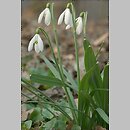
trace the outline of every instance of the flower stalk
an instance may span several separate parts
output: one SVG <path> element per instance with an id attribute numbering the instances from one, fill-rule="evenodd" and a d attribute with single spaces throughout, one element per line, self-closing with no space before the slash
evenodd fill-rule
<path id="1" fill-rule="evenodd" d="M 87 17 L 88 13 L 86 12 L 84 12 L 84 13 L 83 26 L 83 33 L 85 39 L 86 37 L 86 29 Z"/>
<path id="2" fill-rule="evenodd" d="M 52 23 L 53 29 L 55 40 L 56 46 L 58 50 L 58 57 L 60 66 L 61 78 L 62 82 L 63 80 L 64 85 L 64 89 L 68 99 L 69 105 L 72 107 L 74 107 L 72 102 L 67 88 L 65 84 L 65 80 L 62 66 L 62 62 L 61 58 L 60 49 L 59 47 L 57 33 L 56 28 L 56 24 L 54 16 L 53 9 L 54 3 L 52 3 L 51 6 L 51 13 Z M 78 123 L 77 122 L 77 116 L 75 112 L 76 111 L 71 111 L 74 119 L 74 122 Z"/>
<path id="3" fill-rule="evenodd" d="M 72 15 L 73 29 L 73 34 L 75 46 L 75 53 L 76 57 L 77 71 L 77 75 L 78 87 L 80 84 L 80 73 L 79 62 L 78 49 L 78 44 L 77 40 L 76 29 L 75 16 L 75 12 L 72 2 L 71 4 Z"/>

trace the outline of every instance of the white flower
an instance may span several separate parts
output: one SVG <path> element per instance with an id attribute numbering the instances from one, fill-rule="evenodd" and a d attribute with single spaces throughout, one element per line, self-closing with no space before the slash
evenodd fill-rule
<path id="1" fill-rule="evenodd" d="M 43 42 L 39 34 L 35 34 L 33 38 L 30 40 L 28 48 L 28 51 L 31 51 L 33 49 L 33 45 L 36 47 L 34 47 L 36 52 L 39 53 L 41 51 L 42 53 L 43 49 L 43 46 L 44 48 L 43 43 Z"/>
<path id="2" fill-rule="evenodd" d="M 45 17 L 45 23 L 47 26 L 50 25 L 51 19 L 51 13 L 49 8 L 45 8 L 40 14 L 38 18 L 38 23 L 41 23 L 43 16 Z"/>
<path id="3" fill-rule="evenodd" d="M 73 26 L 72 25 L 72 15 L 69 8 L 66 8 L 59 17 L 58 21 L 58 25 L 59 25 L 63 22 L 63 18 L 65 23 L 67 25 Z M 68 27 L 67 26 L 67 28 L 68 28 Z"/>
<path id="4" fill-rule="evenodd" d="M 83 28 L 83 22 L 82 17 L 78 17 L 76 22 L 77 26 L 76 28 L 76 32 L 78 35 L 82 32 Z"/>

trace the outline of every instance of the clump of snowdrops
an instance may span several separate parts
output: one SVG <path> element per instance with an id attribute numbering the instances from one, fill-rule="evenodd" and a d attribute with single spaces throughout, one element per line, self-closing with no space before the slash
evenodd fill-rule
<path id="1" fill-rule="evenodd" d="M 40 109 L 35 109 L 30 116 L 28 121 L 22 122 L 23 129 L 30 129 L 35 121 L 40 121 L 42 122 L 38 129 L 43 130 L 90 130 L 95 129 L 96 126 L 100 126 L 104 127 L 108 129 L 109 127 L 109 122 L 108 118 L 109 112 L 108 92 L 109 84 L 108 74 L 109 70 L 109 66 L 107 63 L 101 73 L 96 59 L 98 54 L 95 55 L 89 42 L 86 35 L 87 12 L 81 12 L 77 19 L 76 16 L 74 7 L 72 3 L 68 3 L 66 7 L 59 17 L 57 22 L 54 15 L 54 3 L 48 3 L 45 8 L 40 14 L 38 18 L 38 24 L 44 21 L 47 26 L 52 25 L 52 29 L 54 34 L 55 42 L 58 52 L 57 58 L 54 52 L 53 44 L 49 35 L 41 26 L 37 28 L 33 38 L 30 41 L 28 47 L 28 51 L 32 51 L 33 47 L 36 53 L 38 53 L 54 76 L 46 76 L 43 74 L 40 75 L 35 73 L 30 76 L 30 82 L 22 76 L 22 86 L 36 96 L 37 100 L 33 99 L 22 92 L 23 95 L 27 97 L 32 101 L 36 101 L 40 107 Z M 63 21 L 66 26 L 66 30 L 71 28 L 72 32 L 75 46 L 75 51 L 77 71 L 77 83 L 72 77 L 72 76 L 67 69 L 63 67 L 59 45 L 56 25 L 63 24 Z M 64 100 L 59 102 L 52 99 L 46 95 L 40 90 L 33 85 L 33 83 L 37 83 L 46 85 L 50 87 L 56 86 L 58 87 L 62 87 L 65 93 L 67 101 Z M 84 62 L 85 70 L 84 75 L 82 79 L 80 77 L 79 59 L 78 52 L 78 48 L 77 35 L 83 35 L 84 57 Z M 40 35 L 44 35 L 44 38 L 47 39 L 49 45 L 51 50 L 52 57 L 53 63 L 44 55 L 44 39 L 41 39 Z M 72 91 L 76 92 L 78 96 L 78 106 L 76 103 Z M 37 115 L 39 111 L 45 116 Z"/>

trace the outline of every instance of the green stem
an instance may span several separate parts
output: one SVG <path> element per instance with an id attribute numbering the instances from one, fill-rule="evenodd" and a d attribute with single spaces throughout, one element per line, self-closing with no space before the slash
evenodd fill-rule
<path id="1" fill-rule="evenodd" d="M 72 2 L 71 4 L 72 14 L 73 28 L 73 34 L 75 46 L 75 53 L 76 57 L 77 71 L 77 76 L 78 86 L 80 86 L 80 73 L 79 62 L 78 49 L 78 44 L 77 40 L 76 29 L 75 16 L 75 12 Z"/>
<path id="2" fill-rule="evenodd" d="M 49 45 L 51 49 L 52 54 L 56 64 L 56 66 L 58 69 L 60 76 L 61 78 L 62 76 L 58 63 L 58 62 L 55 56 L 55 55 L 52 44 L 50 43 L 52 43 L 47 33 L 41 28 L 39 28 L 41 32 L 45 35 L 48 41 Z"/>
<path id="3" fill-rule="evenodd" d="M 86 28 L 87 16 L 87 12 L 84 12 L 84 13 L 83 26 L 83 30 L 84 38 L 86 38 Z"/>
<path id="4" fill-rule="evenodd" d="M 63 83 L 65 83 L 64 75 L 63 71 L 61 58 L 60 49 L 59 47 L 57 35 L 56 24 L 53 11 L 53 4 L 55 3 L 50 4 L 52 5 L 51 8 L 51 13 L 52 21 L 53 29 L 55 40 L 56 46 L 58 50 L 58 56 L 60 67 L 61 75 L 61 79 L 63 82 Z M 65 92 L 67 96 L 69 103 L 70 106 L 73 107 L 74 107 L 68 92 L 66 85 L 64 84 L 64 85 Z M 75 111 L 71 111 L 75 122 L 77 122 L 77 117 Z"/>
<path id="5" fill-rule="evenodd" d="M 60 66 L 61 76 L 62 74 L 62 78 L 64 81 L 64 76 L 63 72 L 62 63 L 60 51 L 60 48 L 59 47 L 57 35 L 56 26 L 55 27 L 56 24 L 53 11 L 53 4 L 52 2 L 51 11 L 52 23 L 54 35 L 56 46 L 58 50 L 58 57 Z"/>

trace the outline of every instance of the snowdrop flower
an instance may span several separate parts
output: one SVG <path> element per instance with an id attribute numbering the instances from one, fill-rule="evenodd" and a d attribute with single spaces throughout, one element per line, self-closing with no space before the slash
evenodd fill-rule
<path id="1" fill-rule="evenodd" d="M 83 28 L 83 18 L 81 17 L 79 17 L 75 20 L 77 20 L 76 23 L 77 24 L 76 28 L 76 32 L 78 35 L 82 32 Z"/>
<path id="2" fill-rule="evenodd" d="M 50 25 L 51 19 L 51 13 L 49 8 L 45 8 L 40 14 L 38 18 L 38 23 L 42 23 L 41 22 L 43 18 L 44 15 L 45 18 L 45 23 L 47 26 Z"/>
<path id="3" fill-rule="evenodd" d="M 38 53 L 41 51 L 42 53 L 43 49 L 43 42 L 39 34 L 35 34 L 33 38 L 30 40 L 28 48 L 28 51 L 31 51 L 33 48 L 33 44 L 34 46 L 34 48 L 37 54 Z"/>
<path id="4" fill-rule="evenodd" d="M 69 8 L 66 8 L 59 17 L 58 21 L 58 25 L 60 25 L 63 21 L 64 19 L 64 22 L 67 26 L 66 27 L 68 30 L 71 26 L 72 28 L 73 23 L 72 22 L 72 15 Z"/>

